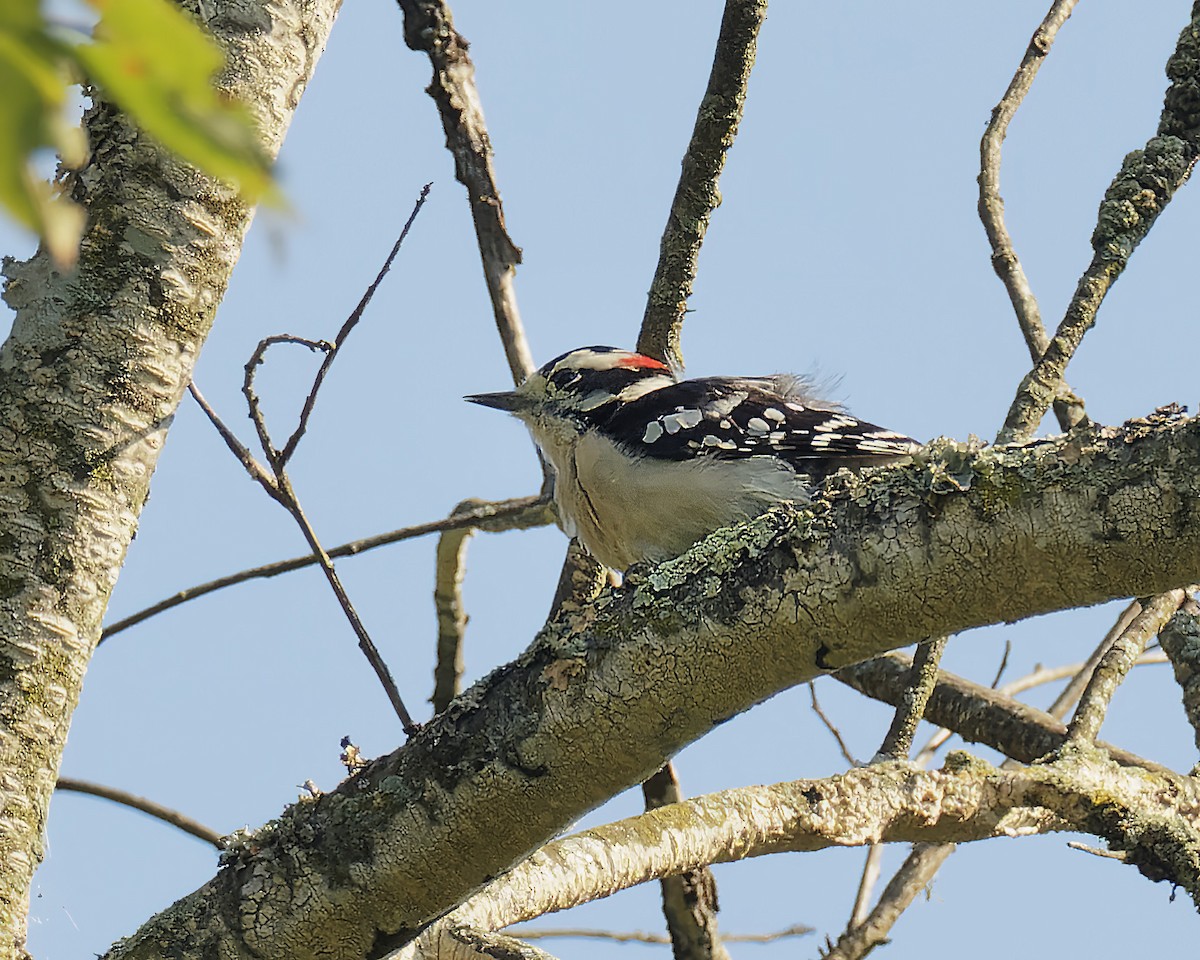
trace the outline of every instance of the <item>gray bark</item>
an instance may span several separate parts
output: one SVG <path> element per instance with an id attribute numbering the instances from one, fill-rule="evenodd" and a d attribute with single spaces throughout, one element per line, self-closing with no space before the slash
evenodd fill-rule
<path id="1" fill-rule="evenodd" d="M 114 958 L 181 955 L 372 957 L 402 943 L 611 795 L 643 780 L 667 758 L 716 724 L 795 683 L 933 635 L 1126 596 L 1157 593 L 1193 580 L 1200 565 L 1200 420 L 1156 416 L 1115 430 L 1084 429 L 1054 440 L 981 452 L 941 440 L 915 464 L 832 480 L 829 495 L 803 510 L 783 508 L 709 538 L 675 561 L 628 576 L 625 588 L 599 600 L 594 618 L 577 632 L 553 623 L 524 655 L 468 690 L 405 747 L 376 762 L 329 795 L 301 802 L 243 843 L 214 880 L 154 919 L 113 951 Z"/>
<path id="2" fill-rule="evenodd" d="M 162 445 L 237 258 L 252 212 L 231 190 L 174 159 L 101 100 L 84 117 L 91 153 L 89 161 L 69 182 L 70 192 L 89 217 L 76 270 L 60 274 L 41 251 L 23 264 L 5 260 L 6 300 L 17 313 L 11 335 L 0 350 L 0 623 L 0 939 L 0 957 L 23 948 L 30 879 L 42 856 L 42 833 L 67 731 L 104 611 L 134 531 Z M 230 53 L 222 85 L 248 103 L 260 123 L 266 145 L 274 154 L 323 47 L 341 0 L 210 0 L 200 18 Z"/>

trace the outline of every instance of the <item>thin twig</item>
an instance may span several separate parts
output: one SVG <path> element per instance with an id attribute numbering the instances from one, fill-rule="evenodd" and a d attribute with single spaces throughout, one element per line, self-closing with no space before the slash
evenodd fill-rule
<path id="1" fill-rule="evenodd" d="M 460 515 L 403 528 L 342 544 L 327 551 L 329 557 L 336 559 L 353 556 L 387 545 L 452 529 L 475 528 L 489 532 L 545 526 L 553 521 L 548 498 L 540 495 L 492 503 L 485 503 L 471 511 Z M 269 578 L 317 564 L 318 557 L 309 554 L 244 570 L 184 589 L 152 605 L 113 623 L 103 630 L 101 637 L 103 641 L 158 614 L 192 600 L 224 588 L 260 578 Z"/>
<path id="2" fill-rule="evenodd" d="M 292 515 L 323 572 L 357 638 L 359 647 L 375 672 L 407 734 L 411 734 L 418 729 L 406 707 L 388 667 L 366 629 L 339 577 L 330 556 L 324 549 L 297 496 L 286 470 L 286 463 L 303 433 L 321 382 L 349 333 L 357 323 L 365 306 L 389 268 L 399 247 L 424 203 L 430 188 L 425 185 L 398 240 L 375 281 L 342 327 L 335 343 L 283 334 L 270 336 L 260 341 L 246 364 L 242 388 L 262 451 L 271 467 L 273 477 L 267 477 L 237 438 L 206 403 L 201 405 L 231 451 L 265 490 Z M 284 451 L 274 445 L 254 385 L 255 376 L 270 347 L 282 343 L 297 344 L 326 354 L 326 359 L 316 375 L 297 428 Z"/>
<path id="3" fill-rule="evenodd" d="M 717 927 L 717 894 L 715 878 L 710 867 L 704 866 L 674 876 L 664 877 L 659 881 L 663 908 L 675 960 L 730 960 Z M 673 764 L 669 762 L 642 784 L 645 807 L 648 811 L 681 801 L 682 793 Z"/>
<path id="4" fill-rule="evenodd" d="M 1089 681 L 1068 729 L 1067 743 L 1091 743 L 1096 739 L 1115 691 L 1144 650 L 1149 639 L 1156 635 L 1187 597 L 1185 590 L 1179 589 L 1142 601 L 1142 610 L 1101 659 Z"/>
<path id="5" fill-rule="evenodd" d="M 55 788 L 59 790 L 82 793 L 98 797 L 138 810 L 175 827 L 190 835 L 208 843 L 218 849 L 223 849 L 222 834 L 175 810 L 140 796 L 110 786 L 73 778 L 59 777 Z"/>
<path id="6" fill-rule="evenodd" d="M 680 334 L 696 272 L 698 257 L 712 212 L 720 204 L 719 178 L 742 117 L 748 81 L 755 58 L 758 33 L 767 11 L 767 0 L 727 0 L 724 11 L 707 88 L 700 105 L 660 245 L 660 257 L 651 286 L 637 344 L 639 352 L 682 366 Z"/>
<path id="7" fill-rule="evenodd" d="M 876 907 L 862 924 L 844 932 L 835 945 L 823 955 L 825 960 L 856 960 L 867 955 L 874 947 L 883 942 L 899 917 L 921 891 L 925 889 L 942 864 L 957 847 L 953 844 L 917 843 L 905 862 L 885 888 Z"/>
<path id="8" fill-rule="evenodd" d="M 272 498 L 281 503 L 280 494 L 273 478 L 229 428 L 206 400 L 193 380 L 188 387 L 189 392 L 226 444 L 228 448 L 239 461 L 253 479 L 257 481 Z"/>
<path id="9" fill-rule="evenodd" d="M 853 929 L 864 924 L 870 913 L 870 903 L 874 888 L 880 876 L 884 849 L 884 844 L 872 844 L 868 848 L 847 929 Z"/>
<path id="10" fill-rule="evenodd" d="M 302 346 L 314 352 L 324 352 L 327 356 L 333 353 L 335 347 L 328 341 L 311 339 L 289 334 L 278 334 L 261 339 L 244 367 L 243 392 L 249 408 L 250 418 L 254 424 L 261 448 L 268 461 L 276 471 L 282 469 L 284 462 L 279 452 L 274 446 L 268 431 L 258 398 L 252 386 L 257 369 L 265 360 L 266 354 L 271 346 L 286 344 Z"/>
<path id="11" fill-rule="evenodd" d="M 599 939 L 614 942 L 632 942 L 661 945 L 671 945 L 671 939 L 667 936 L 636 931 L 623 932 L 581 928 L 546 928 L 512 927 L 507 932 L 524 940 L 559 938 Z M 726 943 L 769 943 L 787 938 L 812 934 L 815 929 L 800 923 L 776 932 L 763 934 L 722 934 L 722 941 Z"/>
<path id="12" fill-rule="evenodd" d="M 1070 16 L 1078 0 L 1055 0 L 1031 39 L 1024 56 L 1003 97 L 994 109 L 980 146 L 981 160 L 979 179 L 979 214 L 992 250 L 991 262 L 996 273 L 1005 286 L 1033 362 L 1039 361 L 1049 342 L 1037 303 L 1004 222 L 1004 206 L 1000 191 L 1001 148 L 1011 121 L 1029 90 L 1038 71 L 1049 52 L 1059 29 Z M 1055 400 L 1055 409 L 1061 426 L 1066 431 L 1086 418 L 1081 403 L 1064 383 Z"/>
<path id="13" fill-rule="evenodd" d="M 1141 611 L 1140 601 L 1134 600 L 1123 610 L 1105 636 L 1080 668 L 1047 709 L 1047 713 L 1061 721 L 1079 699 L 1094 673 L 1096 667 Z"/>
<path id="14" fill-rule="evenodd" d="M 1089 846 L 1077 841 L 1067 841 L 1068 848 L 1078 850 L 1102 858 L 1116 860 L 1126 864 L 1129 860 L 1129 854 L 1124 851 L 1108 851 Z"/>
<path id="15" fill-rule="evenodd" d="M 281 468 L 277 476 L 277 482 L 282 493 L 288 502 L 288 508 L 309 545 L 357 638 L 360 649 L 373 669 L 403 726 L 405 733 L 410 735 L 419 729 L 406 708 L 390 670 L 364 625 L 337 574 L 332 560 L 323 548 L 296 495 L 286 474 Z"/>
<path id="16" fill-rule="evenodd" d="M 339 331 L 331 347 L 325 351 L 325 357 L 316 375 L 311 389 L 305 401 L 297 426 L 279 454 L 280 464 L 287 464 L 305 432 L 320 389 L 332 363 L 349 334 L 359 321 L 383 280 L 389 271 L 416 219 L 428 197 L 433 183 L 426 183 L 422 189 L 420 195 L 391 250 L 377 274 Z"/>
<path id="17" fill-rule="evenodd" d="M 1021 762 L 1029 763 L 1047 756 L 1062 745 L 1066 738 L 1066 726 L 1047 713 L 1003 695 L 999 692 L 943 670 L 938 673 L 938 682 L 927 704 L 925 715 L 930 722 L 953 730 L 966 741 L 982 743 Z M 911 670 L 911 661 L 903 655 L 893 653 L 838 670 L 833 676 L 867 696 L 895 706 L 902 696 L 903 685 Z M 1161 765 L 1115 746 L 1101 743 L 1115 761 L 1123 766 L 1138 766 L 1152 771 L 1169 772 Z"/>
<path id="18" fill-rule="evenodd" d="M 1195 88 L 1200 82 L 1200 5 L 1193 5 L 1189 20 L 1167 65 L 1167 73 L 1173 82 L 1166 92 L 1157 135 L 1142 148 L 1127 155 L 1119 172 L 1105 193 L 1092 239 L 1093 257 L 1083 274 L 1056 334 L 1020 385 L 1009 410 L 1001 434 L 1001 442 L 1024 441 L 1032 435 L 1062 385 L 1067 366 L 1088 330 L 1092 327 L 1105 296 L 1176 191 L 1186 182 L 1200 151 L 1200 111 L 1194 110 Z"/>
<path id="19" fill-rule="evenodd" d="M 427 53 L 433 69 L 433 79 L 427 91 L 437 105 L 446 137 L 446 146 L 455 158 L 455 178 L 466 187 L 485 277 L 498 330 L 514 381 L 519 384 L 535 370 L 520 318 L 514 287 L 516 267 L 521 261 L 521 252 L 507 233 L 501 199 L 494 172 L 491 140 L 488 134 L 467 41 L 455 29 L 450 8 L 440 0 L 398 0 L 404 19 L 404 40 L 411 50 Z"/>
<path id="20" fill-rule="evenodd" d="M 919 644 L 915 652 L 910 676 L 905 685 L 903 697 L 875 759 L 907 759 L 917 727 L 923 717 L 929 697 L 937 682 L 939 661 L 948 641 L 948 637 L 941 636 Z"/>
<path id="21" fill-rule="evenodd" d="M 810 691 L 811 707 L 814 712 L 834 738 L 845 761 L 851 766 L 856 766 L 860 763 L 853 755 L 838 728 L 825 713 L 819 702 L 814 681 L 809 681 L 808 686 Z"/>

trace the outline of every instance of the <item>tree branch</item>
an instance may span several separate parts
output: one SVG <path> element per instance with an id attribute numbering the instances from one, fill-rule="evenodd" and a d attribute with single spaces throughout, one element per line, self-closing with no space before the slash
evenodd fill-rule
<path id="1" fill-rule="evenodd" d="M 942 441 L 914 464 L 831 478 L 808 509 L 779 508 L 745 524 L 719 531 L 676 560 L 628 575 L 625 588 L 601 600 L 586 627 L 574 633 L 561 619 L 550 623 L 527 653 L 467 691 L 405 746 L 319 799 L 303 800 L 254 837 L 254 847 L 213 881 L 149 923 L 114 956 L 135 957 L 183 938 L 198 948 L 219 942 L 228 957 L 266 949 L 275 954 L 353 956 L 399 944 L 606 798 L 645 779 L 666 758 L 719 723 L 773 694 L 829 670 L 932 636 L 1127 595 L 1156 593 L 1191 579 L 1200 567 L 1200 420 L 1167 418 L 1008 448 L 971 449 Z M 356 849 L 354 887 L 325 872 Z M 1119 827 L 1096 814 L 1097 832 L 1105 836 Z M 1129 778 L 1147 784 L 1163 775 L 1140 770 Z M 1063 579 L 1065 557 L 1079 574 Z M 1184 877 L 1188 865 L 1182 859 L 1170 869 Z"/>
<path id="2" fill-rule="evenodd" d="M 137 810 L 177 828 L 219 849 L 223 849 L 222 834 L 175 810 L 148 799 L 117 788 L 88 781 L 59 776 L 55 789 L 95 796 Z"/>
<path id="3" fill-rule="evenodd" d="M 1031 87 L 1038 70 L 1049 53 L 1059 29 L 1070 16 L 1078 0 L 1055 0 L 1031 39 L 1021 63 L 1001 100 L 994 109 L 980 146 L 981 160 L 979 179 L 979 214 L 992 250 L 991 260 L 993 268 L 1004 285 L 1034 363 L 1040 359 L 1049 343 L 1037 302 L 1016 252 L 1004 221 L 1004 206 L 1000 191 L 1001 148 L 1011 121 Z M 1054 401 L 1055 410 L 1062 429 L 1069 430 L 1086 418 L 1082 402 L 1063 382 Z"/>
<path id="4" fill-rule="evenodd" d="M 29 881 L 42 856 L 42 832 L 68 727 L 107 604 L 140 515 L 166 435 L 227 285 L 253 212 L 229 186 L 178 160 L 107 102 L 100 90 L 89 90 L 92 100 L 83 121 L 89 146 L 86 170 L 66 177 L 64 188 L 88 215 L 76 270 L 59 273 L 43 250 L 24 263 L 5 260 L 5 300 L 16 312 L 11 334 L 0 351 L 0 421 L 8 426 L 0 438 L 0 475 L 5 489 L 0 528 L 4 562 L 0 656 L 7 665 L 0 680 L 0 805 L 5 811 L 0 830 L 0 934 L 9 949 L 19 949 L 25 938 Z M 190 8 L 229 56 L 218 82 L 223 95 L 246 105 L 258 123 L 264 149 L 274 156 L 323 48 L 338 4 L 327 0 L 213 0 Z"/>
<path id="5" fill-rule="evenodd" d="M 1200 605 L 1190 598 L 1171 619 L 1160 633 L 1160 642 L 1164 651 L 1171 661 L 1176 680 L 1182 691 L 1183 703 L 1187 717 L 1195 732 L 1196 745 L 1200 748 Z"/>
<path id="6" fill-rule="evenodd" d="M 1096 315 L 1107 293 L 1176 191 L 1186 182 L 1200 152 L 1200 111 L 1195 108 L 1195 91 L 1200 82 L 1200 5 L 1195 5 L 1166 68 L 1172 83 L 1165 95 L 1158 133 L 1143 148 L 1128 154 L 1103 199 L 1092 241 L 1094 256 L 1080 280 L 1068 309 L 1054 336 L 1019 387 L 1006 418 L 1000 442 L 1026 439 L 1035 432 L 1048 407 L 1062 386 L 1066 368 L 1087 331 L 1095 324 Z"/>
<path id="7" fill-rule="evenodd" d="M 516 268 L 521 261 L 521 252 L 508 235 L 493 165 L 493 154 L 466 40 L 456 31 L 449 6 L 440 0 L 397 0 L 404 16 L 404 38 L 408 48 L 428 55 L 434 74 L 427 91 L 438 107 L 446 137 L 446 146 L 455 159 L 455 178 L 466 187 L 486 282 L 497 326 L 514 381 L 521 384 L 535 369 L 520 319 L 514 288 Z"/>
<path id="8" fill-rule="evenodd" d="M 942 772 L 921 771 L 907 762 L 883 762 L 830 778 L 734 789 L 693 799 L 549 843 L 423 933 L 397 960 L 438 956 L 445 933 L 463 924 L 489 930 L 581 904 L 653 879 L 706 864 L 784 852 L 901 841 L 943 845 L 997 837 L 1080 829 L 1128 846 L 1127 860 L 1144 870 L 1169 870 L 1174 881 L 1183 876 L 1194 900 L 1200 901 L 1200 823 L 1195 806 L 1200 788 L 1192 779 L 1171 774 L 1147 783 L 1141 771 L 1125 771 L 1100 754 L 1084 752 L 1050 764 L 1006 772 L 961 754 L 952 755 Z M 923 886 L 922 877 L 943 855 L 932 849 L 922 853 L 892 882 L 905 891 L 881 899 L 898 912 Z"/>
<path id="9" fill-rule="evenodd" d="M 663 908 L 675 960 L 706 960 L 710 958 L 730 960 L 717 925 L 718 902 L 715 877 L 707 864 L 676 874 L 665 876 L 659 880 Z M 683 798 L 673 764 L 669 762 L 641 785 L 647 811 L 680 802 Z"/>
<path id="10" fill-rule="evenodd" d="M 755 58 L 758 33 L 766 14 L 767 0 L 726 0 L 707 90 L 700 105 L 661 242 L 659 262 L 651 284 L 637 345 L 638 351 L 682 366 L 680 333 L 696 273 L 699 254 L 712 212 L 721 203 L 718 181 L 741 120 L 750 73 Z"/>
<path id="11" fill-rule="evenodd" d="M 424 523 L 345 543 L 327 551 L 328 556 L 335 559 L 353 556 L 387 545 L 452 529 L 476 528 L 491 532 L 544 526 L 553 522 L 548 500 L 540 495 L 492 503 L 482 502 L 475 509 L 441 520 Z M 317 564 L 319 559 L 313 553 L 244 570 L 184 589 L 144 609 L 112 623 L 103 630 L 101 637 L 103 641 L 162 612 L 221 589 L 260 578 L 269 578 Z"/>
<path id="12" fill-rule="evenodd" d="M 1069 726 L 1067 736 L 1069 743 L 1091 743 L 1096 739 L 1115 691 L 1143 652 L 1149 640 L 1155 636 L 1186 599 L 1185 589 L 1177 589 L 1143 601 L 1139 613 L 1100 660 L 1090 678 L 1081 698 L 1080 705 Z"/>

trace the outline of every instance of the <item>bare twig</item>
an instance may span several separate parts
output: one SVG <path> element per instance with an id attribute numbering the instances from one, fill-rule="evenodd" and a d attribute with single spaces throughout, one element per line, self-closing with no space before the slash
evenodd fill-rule
<path id="1" fill-rule="evenodd" d="M 258 398 L 253 388 L 253 382 L 257 369 L 264 362 L 267 352 L 271 346 L 286 344 L 302 346 L 314 352 L 323 352 L 328 356 L 334 353 L 334 346 L 328 341 L 305 338 L 289 334 L 279 334 L 264 338 L 257 345 L 244 367 L 243 393 L 247 402 L 251 419 L 255 427 L 260 446 L 272 467 L 278 472 L 285 464 L 285 460 L 274 446 L 268 431 Z M 222 434 L 228 444 L 229 439 L 224 432 Z"/>
<path id="2" fill-rule="evenodd" d="M 718 931 L 716 915 L 718 910 L 716 882 L 710 867 L 702 866 L 677 875 L 664 877 L 659 881 L 663 908 L 675 960 L 730 960 Z M 648 811 L 681 801 L 682 795 L 673 764 L 669 762 L 642 784 L 645 806 Z"/>
<path id="3" fill-rule="evenodd" d="M 275 500 L 285 507 L 297 523 L 311 550 L 332 588 L 358 639 L 360 649 L 367 658 L 383 687 L 406 732 L 410 733 L 418 729 L 406 708 L 388 668 L 368 634 L 336 573 L 331 559 L 321 545 L 291 485 L 283 465 L 279 462 L 260 410 L 254 405 L 255 397 L 252 385 L 253 365 L 247 364 L 246 393 L 254 411 L 252 415 L 264 447 L 264 452 L 272 462 L 275 474 L 269 485 L 251 470 L 251 474 Z M 210 407 L 206 412 L 235 456 L 242 461 L 239 451 L 241 444 Z M 260 354 L 263 345 L 261 341 L 255 354 Z"/>
<path id="4" fill-rule="evenodd" d="M 884 941 L 898 918 L 921 891 L 925 889 L 942 864 L 956 848 L 955 844 L 918 843 L 884 890 L 877 905 L 864 922 L 844 932 L 837 942 L 824 956 L 824 960 L 856 960 L 867 955 L 873 948 Z"/>
<path id="5" fill-rule="evenodd" d="M 1068 848 L 1078 850 L 1102 858 L 1115 860 L 1125 863 L 1129 861 L 1129 856 L 1127 852 L 1123 851 L 1107 851 L 1092 847 L 1077 841 L 1067 841 Z"/>
<path id="6" fill-rule="evenodd" d="M 1047 756 L 1066 742 L 1066 726 L 1047 713 L 1003 695 L 999 692 L 944 671 L 939 671 L 937 685 L 930 696 L 925 713 L 930 722 L 952 729 L 966 741 L 982 743 L 1018 761 L 1029 763 Z M 911 660 L 902 654 L 888 654 L 838 671 L 836 678 L 869 697 L 896 705 L 902 695 L 903 685 L 911 669 Z M 1167 768 L 1117 747 L 1101 742 L 1114 761 L 1124 766 L 1137 766 L 1166 773 Z"/>
<path id="7" fill-rule="evenodd" d="M 880 877 L 884 847 L 882 844 L 872 844 L 868 849 L 850 918 L 847 925 L 847 930 L 853 929 L 863 924 L 870 915 L 870 903 L 874 888 Z"/>
<path id="8" fill-rule="evenodd" d="M 82 793 L 98 797 L 138 810 L 175 827 L 222 850 L 222 834 L 175 810 L 140 796 L 110 786 L 73 778 L 59 777 L 56 786 L 58 790 Z"/>
<path id="9" fill-rule="evenodd" d="M 193 380 L 188 387 L 189 392 L 234 455 L 254 480 L 258 482 L 273 499 L 280 502 L 280 494 L 273 478 L 223 421 L 207 401 Z"/>
<path id="10" fill-rule="evenodd" d="M 433 183 L 425 183 L 418 199 L 392 248 L 379 271 L 339 331 L 332 345 L 325 349 L 325 357 L 316 375 L 311 389 L 305 401 L 297 426 L 279 454 L 280 464 L 287 464 L 305 432 L 320 389 L 327 373 L 339 350 L 354 327 L 358 323 L 381 283 L 389 271 L 429 194 Z"/>
<path id="11" fill-rule="evenodd" d="M 342 544 L 327 551 L 328 556 L 334 559 L 353 556 L 387 545 L 452 529 L 477 528 L 490 532 L 543 526 L 553 522 L 548 499 L 543 496 L 533 496 L 495 503 L 482 503 L 479 507 L 460 515 L 403 528 Z M 106 627 L 100 637 L 103 641 L 158 614 L 192 600 L 224 588 L 260 578 L 269 578 L 317 564 L 318 557 L 309 554 L 244 570 L 184 589 Z"/>
<path id="12" fill-rule="evenodd" d="M 271 467 L 273 476 L 268 477 L 242 444 L 195 391 L 196 397 L 231 451 L 270 496 L 287 509 L 299 527 L 356 635 L 359 647 L 375 672 L 406 732 L 410 734 L 418 729 L 405 706 L 390 672 L 349 597 L 329 555 L 324 549 L 298 498 L 286 471 L 287 462 L 304 432 L 320 386 L 332 362 L 386 273 L 428 195 L 428 183 L 423 189 L 397 241 L 375 280 L 343 325 L 335 342 L 298 337 L 288 334 L 270 336 L 260 341 L 245 366 L 243 391 L 262 451 Z M 296 344 L 327 354 L 315 378 L 296 429 L 282 451 L 274 445 L 254 387 L 255 376 L 270 347 L 282 343 Z"/>
<path id="13" fill-rule="evenodd" d="M 1160 640 L 1164 654 L 1170 658 L 1176 680 L 1181 688 L 1183 703 L 1187 717 L 1194 730 L 1196 744 L 1200 748 L 1200 605 L 1189 598 L 1169 621 L 1160 633 Z"/>
<path id="14" fill-rule="evenodd" d="M 860 763 L 853 755 L 838 728 L 826 714 L 820 704 L 815 687 L 815 682 L 810 681 L 808 685 L 810 692 L 811 706 L 814 712 L 834 738 L 843 757 L 849 766 L 856 766 Z"/>
<path id="15" fill-rule="evenodd" d="M 1001 435 L 1001 442 L 1023 441 L 1033 434 L 1062 384 L 1066 368 L 1084 336 L 1094 324 L 1103 299 L 1158 216 L 1189 176 L 1200 148 L 1200 113 L 1194 109 L 1195 89 L 1200 80 L 1200 5 L 1195 5 L 1166 68 L 1172 84 L 1167 90 L 1157 135 L 1146 146 L 1127 155 L 1100 206 L 1097 226 L 1092 238 L 1093 258 L 1080 280 L 1069 307 L 1052 340 L 1022 382 L 1009 409 Z"/>
<path id="16" fill-rule="evenodd" d="M 949 638 L 943 635 L 918 645 L 915 652 L 910 677 L 906 683 L 901 702 L 875 759 L 902 759 L 908 756 L 916 729 L 923 716 L 930 695 L 937 681 L 939 661 Z"/>
<path id="17" fill-rule="evenodd" d="M 405 43 L 414 51 L 427 53 L 433 69 L 433 79 L 427 91 L 438 107 L 446 137 L 446 144 L 455 159 L 455 178 L 466 187 L 486 281 L 497 326 L 514 381 L 520 384 L 535 369 L 520 319 L 514 288 L 515 268 L 521 261 L 521 252 L 508 235 L 493 165 L 493 154 L 466 40 L 456 31 L 449 6 L 440 0 L 398 0 L 404 19 Z"/>
<path id="18" fill-rule="evenodd" d="M 681 366 L 680 332 L 695 276 L 700 249 L 712 212 L 720 202 L 718 181 L 741 120 L 750 72 L 755 58 L 758 33 L 766 13 L 767 0 L 727 0 L 707 89 L 700 105 L 691 138 L 684 157 L 681 174 L 661 241 L 659 262 L 651 285 L 637 345 L 638 351 Z"/>
<path id="19" fill-rule="evenodd" d="M 415 732 L 418 728 L 404 704 L 389 668 L 369 634 L 342 584 L 331 559 L 320 543 L 282 467 L 276 479 L 282 494 L 287 498 L 289 510 L 307 541 L 357 638 L 359 647 L 375 672 L 407 734 Z"/>
<path id="20" fill-rule="evenodd" d="M 672 941 L 668 936 L 635 931 L 623 932 L 581 928 L 543 928 L 515 927 L 508 930 L 511 934 L 525 940 L 561 938 L 598 939 L 614 942 L 632 942 L 662 945 L 670 945 Z M 762 934 L 722 934 L 722 941 L 726 943 L 769 943 L 792 937 L 808 935 L 814 932 L 814 928 L 799 924 L 775 932 Z"/>
<path id="21" fill-rule="evenodd" d="M 1040 67 L 1049 52 L 1059 29 L 1070 16 L 1077 0 L 1055 0 L 1031 39 L 1024 56 L 1003 97 L 993 110 L 991 119 L 981 141 L 981 165 L 979 179 L 979 214 L 992 249 L 991 263 L 1007 291 L 1033 362 L 1039 361 L 1049 342 L 1037 303 L 1004 222 L 1004 208 L 1000 190 L 1001 147 L 1012 119 L 1029 90 Z M 1055 410 L 1062 428 L 1066 430 L 1086 419 L 1082 404 L 1064 383 L 1055 399 Z"/>
<path id="22" fill-rule="evenodd" d="M 1067 743 L 1091 743 L 1096 739 L 1114 693 L 1145 648 L 1150 638 L 1155 636 L 1186 599 L 1186 593 L 1182 588 L 1142 601 L 1142 610 L 1101 659 L 1089 681 L 1068 730 Z"/>
<path id="23" fill-rule="evenodd" d="M 1104 657 L 1141 611 L 1142 607 L 1139 601 L 1133 600 L 1121 613 L 1107 633 L 1088 658 L 1073 675 L 1070 681 L 1056 697 L 1046 712 L 1057 719 L 1062 720 L 1079 699 L 1091 678 L 1100 660 Z"/>

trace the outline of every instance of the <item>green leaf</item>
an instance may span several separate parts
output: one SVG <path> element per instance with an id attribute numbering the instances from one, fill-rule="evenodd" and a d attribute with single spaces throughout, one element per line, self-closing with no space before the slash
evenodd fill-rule
<path id="1" fill-rule="evenodd" d="M 252 202 L 270 187 L 269 162 L 250 114 L 244 106 L 216 91 L 211 81 L 224 62 L 223 53 L 202 28 L 168 0 L 87 0 L 101 14 L 92 43 L 75 46 L 74 53 L 89 77 L 103 87 L 103 92 L 165 146 L 209 174 L 232 183 Z"/>
<path id="2" fill-rule="evenodd" d="M 68 50 L 48 33 L 36 0 L 1 0 L 0 5 L 0 115 L 0 203 L 20 222 L 39 233 L 52 256 L 61 267 L 74 263 L 84 218 L 79 208 L 57 194 L 34 171 L 29 158 L 41 149 L 53 149 L 70 159 L 80 154 L 78 132 L 69 130 L 61 116 L 67 88 Z"/>

